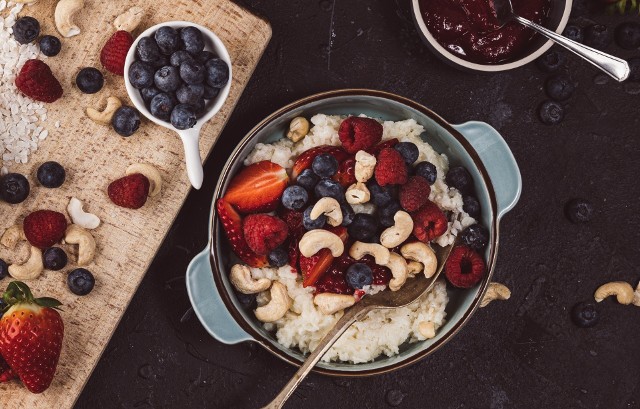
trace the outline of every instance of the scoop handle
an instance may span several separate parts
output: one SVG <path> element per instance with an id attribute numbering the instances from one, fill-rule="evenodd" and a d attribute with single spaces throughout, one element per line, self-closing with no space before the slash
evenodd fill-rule
<path id="1" fill-rule="evenodd" d="M 200 189 L 203 182 L 203 169 L 199 146 L 199 138 L 201 129 L 200 125 L 187 130 L 179 131 L 178 133 L 183 143 L 187 171 L 188 177 L 192 185 L 196 189 Z"/>

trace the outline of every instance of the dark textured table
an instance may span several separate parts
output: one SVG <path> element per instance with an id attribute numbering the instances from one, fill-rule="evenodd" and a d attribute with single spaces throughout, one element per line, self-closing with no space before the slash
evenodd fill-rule
<path id="1" fill-rule="evenodd" d="M 488 121 L 504 135 L 520 165 L 524 187 L 519 205 L 502 221 L 500 251 L 495 278 L 511 287 L 512 298 L 479 311 L 459 335 L 437 353 L 410 367 L 391 374 L 361 379 L 342 379 L 311 375 L 290 400 L 289 408 L 517 408 L 593 408 L 616 409 L 640 407 L 640 308 L 607 300 L 600 305 L 601 320 L 595 328 L 579 329 L 570 320 L 570 308 L 577 302 L 591 299 L 595 289 L 604 282 L 621 279 L 635 285 L 640 277 L 639 163 L 640 151 L 640 89 L 637 83 L 613 84 L 577 58 L 570 57 L 567 70 L 579 87 L 567 104 L 567 117 L 559 126 L 544 126 L 537 120 L 537 106 L 545 99 L 543 85 L 546 76 L 533 65 L 515 71 L 487 76 L 461 72 L 444 65 L 423 47 L 412 23 L 407 0 L 291 1 L 253 0 L 244 5 L 267 18 L 273 26 L 273 39 L 205 168 L 205 184 L 202 190 L 192 192 L 77 404 L 77 408 L 257 408 L 272 398 L 295 370 L 251 342 L 228 347 L 209 337 L 190 309 L 183 276 L 189 260 L 206 245 L 210 201 L 219 171 L 237 141 L 261 119 L 284 104 L 316 92 L 347 87 L 366 87 L 394 92 L 425 104 L 453 123 L 475 120 Z M 563 204 L 573 196 L 592 200 L 597 214 L 591 223 L 576 226 L 563 217 Z M 593 20 L 611 25 L 638 16 L 608 16 L 576 10 L 581 26 Z M 640 53 L 624 52 L 613 45 L 607 50 L 627 58 Z"/>

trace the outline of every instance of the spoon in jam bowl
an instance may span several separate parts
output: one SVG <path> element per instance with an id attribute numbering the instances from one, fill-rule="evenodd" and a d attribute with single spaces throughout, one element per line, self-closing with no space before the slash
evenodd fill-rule
<path id="1" fill-rule="evenodd" d="M 630 71 L 628 63 L 624 60 L 571 40 L 555 32 L 519 16 L 515 14 L 511 0 L 492 0 L 494 12 L 500 26 L 501 27 L 513 20 L 535 31 L 581 57 L 619 82 L 623 81 L 628 78 Z"/>
<path id="2" fill-rule="evenodd" d="M 364 317 L 371 311 L 378 309 L 394 309 L 404 307 L 415 301 L 432 289 L 443 270 L 446 262 L 457 240 L 444 248 L 436 245 L 433 248 L 439 263 L 435 273 L 430 278 L 426 278 L 424 274 L 418 274 L 415 278 L 407 280 L 401 290 L 395 291 L 383 291 L 371 296 L 366 296 L 359 302 L 345 311 L 343 316 L 337 321 L 333 328 L 329 331 L 291 379 L 273 401 L 272 401 L 262 409 L 280 409 L 315 365 L 348 328 L 355 322 Z"/>

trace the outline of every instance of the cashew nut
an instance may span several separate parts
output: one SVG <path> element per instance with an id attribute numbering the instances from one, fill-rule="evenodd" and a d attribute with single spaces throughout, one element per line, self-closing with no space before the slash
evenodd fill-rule
<path id="1" fill-rule="evenodd" d="M 80 28 L 73 22 L 75 16 L 84 6 L 84 0 L 59 0 L 56 7 L 54 17 L 56 27 L 63 37 L 71 37 L 77 35 L 81 32 Z"/>
<path id="2" fill-rule="evenodd" d="M 13 225 L 6 230 L 0 239 L 0 244 L 1 244 L 9 249 L 13 250 L 18 242 L 18 241 L 22 240 L 26 240 L 22 227 L 18 225 Z"/>
<path id="3" fill-rule="evenodd" d="M 113 24 L 117 30 L 122 30 L 127 31 L 131 33 L 136 29 L 142 20 L 144 16 L 144 9 L 138 6 L 134 6 L 129 9 L 120 15 L 114 20 Z"/>
<path id="4" fill-rule="evenodd" d="M 640 281 L 634 293 L 634 297 L 632 303 L 632 304 L 636 306 L 640 306 Z"/>
<path id="5" fill-rule="evenodd" d="M 610 296 L 615 295 L 617 299 L 618 303 L 627 305 L 633 302 L 634 296 L 634 291 L 631 285 L 625 282 L 619 281 L 614 282 L 610 282 L 599 287 L 595 292 L 594 297 L 596 302 L 601 302 L 606 298 Z"/>
<path id="6" fill-rule="evenodd" d="M 388 248 L 393 248 L 401 244 L 408 239 L 412 232 L 414 225 L 412 217 L 406 211 L 397 211 L 394 216 L 394 225 L 386 229 L 381 233 L 380 240 L 382 245 Z"/>
<path id="7" fill-rule="evenodd" d="M 392 291 L 396 291 L 400 289 L 405 283 L 408 277 L 408 268 L 406 260 L 401 256 L 394 252 L 390 252 L 389 262 L 386 264 L 384 266 L 390 269 L 393 277 L 389 283 L 389 289 Z"/>
<path id="8" fill-rule="evenodd" d="M 33 4 L 35 3 L 39 0 L 13 0 L 14 3 Z"/>
<path id="9" fill-rule="evenodd" d="M 44 269 L 41 250 L 34 246 L 31 246 L 30 257 L 23 265 L 11 264 L 8 269 L 10 275 L 14 278 L 20 280 L 25 280 L 34 279 L 40 276 L 40 275 Z"/>
<path id="10" fill-rule="evenodd" d="M 326 315 L 330 315 L 349 307 L 353 306 L 356 301 L 353 295 L 340 294 L 326 293 L 322 293 L 315 296 L 313 300 L 314 304 L 317 306 L 321 313 Z"/>
<path id="11" fill-rule="evenodd" d="M 326 248 L 329 249 L 334 257 L 338 257 L 344 253 L 344 244 L 340 237 L 329 231 L 321 229 L 309 230 L 299 241 L 299 245 L 300 253 L 307 258 L 312 256 L 322 249 Z"/>
<path id="12" fill-rule="evenodd" d="M 255 294 L 267 290 L 271 285 L 271 280 L 266 278 L 262 278 L 255 280 L 252 277 L 249 267 L 241 264 L 237 264 L 232 267 L 230 275 L 230 281 L 239 292 L 246 294 Z"/>
<path id="13" fill-rule="evenodd" d="M 160 173 L 157 168 L 152 165 L 148 164 L 133 164 L 128 167 L 126 171 L 126 175 L 129 175 L 137 173 L 141 174 L 148 178 L 150 183 L 150 187 L 148 196 L 153 197 L 157 195 L 161 192 L 163 182 L 162 177 Z"/>
<path id="14" fill-rule="evenodd" d="M 95 256 L 96 244 L 95 240 L 89 231 L 75 224 L 72 224 L 67 228 L 64 240 L 69 244 L 78 244 L 78 258 L 77 263 L 80 267 L 91 263 Z"/>
<path id="15" fill-rule="evenodd" d="M 67 207 L 67 211 L 73 223 L 83 228 L 88 229 L 95 229 L 100 225 L 101 221 L 95 214 L 88 213 L 83 210 L 83 204 L 78 198 L 72 197 Z"/>
<path id="16" fill-rule="evenodd" d="M 422 263 L 415 261 L 410 261 L 407 263 L 408 269 L 408 277 L 411 278 L 415 277 L 418 274 L 423 271 L 423 267 Z"/>
<path id="17" fill-rule="evenodd" d="M 390 257 L 390 253 L 388 249 L 380 244 L 374 243 L 367 243 L 356 241 L 350 249 L 349 254 L 353 259 L 359 260 L 366 255 L 372 255 L 375 259 L 375 263 L 379 265 L 386 265 L 389 261 Z"/>
<path id="18" fill-rule="evenodd" d="M 292 301 L 288 295 L 285 285 L 277 281 L 274 281 L 271 287 L 270 292 L 271 300 L 266 304 L 256 309 L 255 314 L 256 318 L 262 322 L 268 323 L 276 321 L 284 316 L 292 304 Z"/>
<path id="19" fill-rule="evenodd" d="M 338 226 L 342 223 L 343 219 L 341 208 L 339 203 L 336 199 L 329 197 L 324 197 L 319 200 L 314 206 L 311 211 L 309 217 L 313 220 L 317 219 L 324 214 L 327 218 L 327 222 L 332 226 Z"/>
<path id="20" fill-rule="evenodd" d="M 358 182 L 353 184 L 347 189 L 345 193 L 346 201 L 350 204 L 361 204 L 369 202 L 370 198 L 370 192 L 366 185 L 362 182 Z"/>
<path id="21" fill-rule="evenodd" d="M 357 152 L 355 156 L 356 162 L 354 171 L 355 173 L 356 180 L 363 183 L 366 182 L 373 176 L 375 167 L 377 161 L 375 156 L 361 150 Z"/>
<path id="22" fill-rule="evenodd" d="M 419 262 L 423 265 L 424 273 L 427 278 L 433 277 L 437 269 L 438 263 L 435 253 L 427 244 L 420 242 L 414 242 L 403 245 L 401 249 L 401 253 L 407 260 L 411 260 Z"/>
<path id="23" fill-rule="evenodd" d="M 480 303 L 479 307 L 482 308 L 486 307 L 488 304 L 495 300 L 506 300 L 510 298 L 511 292 L 508 287 L 500 283 L 496 282 L 490 282 L 486 292 Z"/>
<path id="24" fill-rule="evenodd" d="M 107 103 L 105 109 L 101 111 L 89 106 L 86 110 L 86 113 L 89 118 L 95 122 L 102 125 L 110 125 L 114 114 L 122 105 L 120 99 L 116 97 L 111 96 L 107 98 Z"/>
<path id="25" fill-rule="evenodd" d="M 430 339 L 435 337 L 435 326 L 434 322 L 430 321 L 423 321 L 418 324 L 418 329 L 421 335 L 426 339 Z"/>
<path id="26" fill-rule="evenodd" d="M 309 121 L 303 117 L 295 117 L 291 122 L 289 126 L 289 130 L 287 134 L 287 138 L 289 138 L 294 143 L 299 141 L 305 137 L 308 134 L 310 127 Z"/>

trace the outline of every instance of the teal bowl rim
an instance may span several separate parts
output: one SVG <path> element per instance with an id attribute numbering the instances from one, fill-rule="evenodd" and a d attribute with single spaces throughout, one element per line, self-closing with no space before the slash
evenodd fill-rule
<path id="1" fill-rule="evenodd" d="M 233 303 L 222 279 L 217 256 L 215 239 L 218 235 L 217 212 L 215 206 L 216 200 L 222 197 L 222 188 L 230 174 L 230 169 L 237 160 L 244 160 L 238 156 L 246 145 L 262 130 L 274 120 L 303 105 L 328 98 L 346 96 L 367 96 L 386 99 L 406 105 L 422 113 L 448 131 L 466 150 L 483 179 L 491 204 L 491 222 L 490 231 L 493 238 L 487 263 L 488 273 L 483 280 L 470 307 L 448 333 L 428 348 L 399 362 L 375 369 L 356 370 L 347 372 L 334 369 L 315 366 L 313 371 L 325 375 L 343 377 L 361 377 L 388 373 L 411 365 L 438 350 L 460 331 L 476 311 L 494 272 L 499 242 L 499 221 L 496 194 L 488 172 L 475 149 L 453 126 L 428 108 L 412 100 L 389 92 L 369 89 L 342 89 L 318 93 L 298 100 L 272 113 L 255 126 L 238 144 L 227 160 L 216 185 L 212 202 L 209 232 L 209 256 L 215 284 L 219 294 L 229 313 L 239 326 L 256 341 L 275 356 L 294 366 L 299 366 L 303 363 L 272 345 L 278 341 L 264 337 L 246 322 Z"/>

